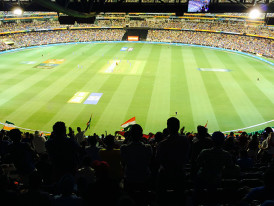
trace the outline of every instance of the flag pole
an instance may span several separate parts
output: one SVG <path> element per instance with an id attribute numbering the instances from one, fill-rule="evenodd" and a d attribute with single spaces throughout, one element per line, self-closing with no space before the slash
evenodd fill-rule
<path id="1" fill-rule="evenodd" d="M 87 121 L 87 126 L 85 130 L 86 132 L 90 127 L 91 120 L 92 116 L 92 113 L 91 115 L 88 122 Z"/>

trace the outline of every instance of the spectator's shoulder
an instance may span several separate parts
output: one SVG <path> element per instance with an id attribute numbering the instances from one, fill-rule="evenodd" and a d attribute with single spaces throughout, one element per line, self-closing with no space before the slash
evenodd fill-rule
<path id="1" fill-rule="evenodd" d="M 231 153 L 223 149 L 222 148 L 222 152 L 226 155 L 231 157 Z"/>
<path id="2" fill-rule="evenodd" d="M 122 144 L 120 147 L 120 149 L 121 151 L 126 149 L 128 146 L 127 144 Z"/>
<path id="3" fill-rule="evenodd" d="M 152 148 L 150 144 L 144 144 L 147 149 L 152 149 Z"/>
<path id="4" fill-rule="evenodd" d="M 245 196 L 247 197 L 243 198 L 249 201 L 256 199 L 258 199 L 261 194 L 265 193 L 265 187 L 263 186 L 259 187 L 257 187 L 250 190 L 250 192 Z"/>
<path id="5" fill-rule="evenodd" d="M 183 144 L 187 144 L 189 141 L 189 139 L 184 135 L 179 135 L 173 138 L 175 142 Z"/>
<path id="6" fill-rule="evenodd" d="M 202 149 L 199 155 L 200 157 L 200 155 L 204 155 L 210 153 L 212 153 L 210 152 L 214 149 L 212 148 L 208 148 L 206 149 Z"/>
<path id="7" fill-rule="evenodd" d="M 163 140 L 158 143 L 158 147 L 161 147 L 167 144 L 167 139 L 165 139 Z"/>

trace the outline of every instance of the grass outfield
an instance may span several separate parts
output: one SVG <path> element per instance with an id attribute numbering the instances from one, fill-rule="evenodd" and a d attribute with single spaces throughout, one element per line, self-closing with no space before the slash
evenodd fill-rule
<path id="1" fill-rule="evenodd" d="M 64 121 L 67 126 L 84 128 L 92 112 L 91 128 L 88 133 L 98 132 L 96 133 L 113 132 L 121 129 L 120 125 L 135 115 L 137 121 L 143 128 L 145 133 L 161 131 L 166 125 L 166 120 L 177 112 L 177 116 L 188 131 L 195 131 L 198 124 L 205 125 L 208 119 L 208 127 L 210 132 L 217 130 L 226 131 L 251 126 L 274 119 L 274 87 L 273 83 L 274 75 L 274 68 L 266 63 L 247 56 L 213 49 L 183 46 L 152 44 L 124 43 L 104 43 L 63 45 L 35 48 L 0 55 L 0 122 L 10 121 L 21 127 L 46 131 L 50 132 L 53 124 L 57 121 Z M 65 61 L 52 69 L 46 69 L 36 68 L 36 66 L 50 59 L 65 59 Z M 83 104 L 91 93 L 104 93 L 97 104 Z M 78 92 L 87 92 L 85 97 L 81 103 L 67 103 Z M 273 126 L 274 122 L 253 128 L 250 130 L 256 130 L 269 126 Z M 119 51 L 123 47 L 132 47 L 134 51 Z"/>

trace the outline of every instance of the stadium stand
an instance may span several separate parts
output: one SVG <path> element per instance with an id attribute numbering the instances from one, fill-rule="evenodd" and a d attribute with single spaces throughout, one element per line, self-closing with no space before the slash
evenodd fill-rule
<path id="1" fill-rule="evenodd" d="M 58 43 L 74 42 L 103 41 L 115 40 L 118 41 L 122 40 L 127 30 L 124 30 L 125 27 L 144 29 L 145 32 L 148 32 L 147 38 L 142 40 L 161 42 L 173 42 L 191 44 L 203 45 L 241 51 L 273 58 L 273 45 L 274 31 L 273 27 L 266 26 L 262 24 L 253 24 L 247 21 L 230 21 L 224 20 L 200 21 L 183 19 L 149 18 L 142 20 L 131 20 L 120 17 L 109 19 L 98 19 L 93 25 L 89 24 L 73 25 L 60 25 L 58 21 L 52 19 L 45 21 L 40 21 L 34 20 L 30 22 L 5 22 L 1 24 L 0 33 L 0 50 L 4 50 L 22 47 Z M 13 45 L 5 43 L 4 38 L 14 43 Z"/>
<path id="2" fill-rule="evenodd" d="M 138 124 L 125 134 L 125 139 L 121 140 L 119 133 L 101 138 L 95 133 L 91 135 L 80 145 L 75 141 L 72 128 L 66 135 L 65 123 L 59 122 L 53 125 L 53 132 L 49 137 L 37 132 L 33 134 L 23 133 L 17 128 L 10 131 L 0 130 L 0 203 L 8 202 L 12 205 L 35 205 L 49 206 L 70 204 L 71 205 L 128 205 L 176 205 L 237 204 L 242 205 L 255 204 L 259 205 L 267 201 L 274 201 L 273 172 L 274 165 L 273 138 L 273 128 L 266 128 L 260 133 L 249 134 L 245 133 L 224 135 L 218 132 L 211 135 L 207 133 L 207 127 L 197 126 L 197 132 L 191 133 L 178 132 L 180 127 L 180 121 L 174 117 L 168 120 L 167 127 L 171 133 L 166 128 L 147 139 L 142 137 L 142 127 Z M 261 26 L 257 27 L 247 26 L 240 22 L 197 22 L 170 20 L 127 21 L 123 19 L 99 20 L 93 25 L 76 25 L 69 27 L 65 25 L 61 25 L 56 21 L 44 21 L 13 23 L 3 23 L 0 28 L 0 51 L 23 47 L 71 42 L 108 41 L 121 41 L 126 31 L 122 28 L 128 25 L 132 27 L 147 27 L 148 31 L 147 41 L 166 42 L 176 42 L 209 46 L 242 51 L 274 58 L 273 47 L 274 31 L 267 27 Z M 131 165 L 137 161 L 138 173 Z M 210 164 L 219 161 L 218 167 L 214 167 Z M 122 162 L 122 172 L 119 166 L 116 162 Z M 4 39 L 8 39 L 12 44 L 5 43 Z M 259 35 L 263 37 L 245 35 L 247 34 Z M 226 161 L 222 163 L 220 156 Z M 111 158 L 109 154 L 116 154 Z"/>
<path id="3" fill-rule="evenodd" d="M 8 201 L 15 204 L 21 201 L 27 205 L 34 205 L 38 203 L 46 206 L 65 204 L 70 201 L 75 205 L 104 205 L 108 204 L 119 205 L 182 205 L 189 204 L 193 205 L 208 204 L 262 204 L 266 201 L 273 201 L 273 173 L 274 161 L 272 151 L 269 147 L 263 148 L 263 141 L 270 145 L 273 137 L 273 129 L 267 127 L 262 133 L 250 134 L 243 133 L 239 135 L 224 135 L 220 132 L 216 132 L 211 135 L 207 134 L 207 128 L 198 125 L 196 133 L 178 133 L 180 125 L 178 118 L 173 117 L 168 120 L 167 127 L 171 133 L 165 129 L 148 139 L 142 137 L 142 128 L 139 124 L 133 127 L 122 141 L 118 134 L 100 137 L 95 133 L 79 145 L 74 138 L 66 134 L 65 123 L 59 122 L 53 125 L 53 131 L 51 135 L 23 133 L 18 129 L 13 129 L 9 131 L 0 130 L 1 201 Z M 243 168 L 243 153 L 248 155 L 249 147 L 241 147 L 241 140 L 245 136 L 247 141 L 246 146 L 256 141 L 258 150 L 257 159 L 252 159 L 252 166 Z M 48 139 L 40 142 L 39 149 L 42 143 L 46 149 L 39 153 L 36 147 L 37 138 Z M 227 142 L 232 140 L 233 146 L 229 148 Z M 122 168 L 117 164 L 120 160 Z M 251 159 L 254 156 L 246 156 Z M 242 161 L 234 161 L 240 158 Z M 213 163 L 219 162 L 218 166 Z"/>

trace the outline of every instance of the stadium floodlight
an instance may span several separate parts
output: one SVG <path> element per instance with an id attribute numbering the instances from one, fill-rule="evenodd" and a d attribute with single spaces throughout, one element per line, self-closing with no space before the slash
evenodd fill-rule
<path id="1" fill-rule="evenodd" d="M 249 14 L 249 18 L 254 19 L 258 19 L 261 15 L 262 14 L 260 10 L 258 8 L 254 8 L 250 10 Z"/>
<path id="2" fill-rule="evenodd" d="M 20 7 L 15 7 L 13 10 L 13 14 L 19 16 L 21 16 L 23 13 L 23 9 Z"/>

